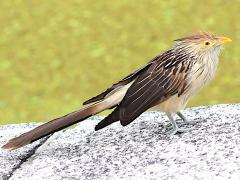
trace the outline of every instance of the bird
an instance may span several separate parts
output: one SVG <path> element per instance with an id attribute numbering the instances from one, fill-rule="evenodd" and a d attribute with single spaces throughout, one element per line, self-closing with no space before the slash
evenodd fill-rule
<path id="1" fill-rule="evenodd" d="M 144 112 L 150 109 L 154 109 L 165 113 L 170 121 L 173 128 L 166 133 L 170 135 L 186 131 L 187 129 L 179 128 L 173 116 L 177 114 L 185 123 L 192 124 L 181 112 L 186 106 L 189 100 L 206 85 L 209 81 L 213 79 L 216 73 L 219 60 L 219 55 L 224 44 L 232 41 L 229 37 L 218 36 L 209 32 L 201 31 L 175 40 L 171 48 L 152 59 L 143 66 L 122 79 L 98 95 L 88 100 L 83 103 L 83 108 L 58 118 L 54 119 L 31 130 L 19 136 L 9 140 L 6 144 L 1 147 L 4 149 L 13 150 L 21 147 L 61 130 L 74 124 L 82 121 L 107 109 L 112 109 L 114 110 L 94 127 L 96 131 L 101 129 L 115 122 L 119 121 L 122 126 L 128 125 Z"/>

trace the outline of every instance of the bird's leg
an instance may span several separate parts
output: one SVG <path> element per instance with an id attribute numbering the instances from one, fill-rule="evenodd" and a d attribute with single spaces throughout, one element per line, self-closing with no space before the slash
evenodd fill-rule
<path id="1" fill-rule="evenodd" d="M 181 133 L 182 132 L 188 131 L 192 129 L 188 128 L 185 128 L 187 129 L 181 128 L 179 128 L 176 122 L 173 117 L 172 113 L 169 112 L 165 114 L 168 116 L 168 117 L 171 123 L 173 128 L 171 130 L 167 131 L 167 133 L 165 134 L 172 135 L 173 135 L 179 132 Z"/>
<path id="2" fill-rule="evenodd" d="M 193 125 L 197 123 L 195 122 L 189 121 L 180 111 L 176 113 L 186 124 L 190 124 Z"/>

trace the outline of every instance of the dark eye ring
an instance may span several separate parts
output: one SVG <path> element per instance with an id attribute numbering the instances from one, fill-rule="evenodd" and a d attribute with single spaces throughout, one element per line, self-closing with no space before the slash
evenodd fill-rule
<path id="1" fill-rule="evenodd" d="M 210 45 L 210 42 L 206 41 L 208 42 L 205 42 L 205 45 Z"/>

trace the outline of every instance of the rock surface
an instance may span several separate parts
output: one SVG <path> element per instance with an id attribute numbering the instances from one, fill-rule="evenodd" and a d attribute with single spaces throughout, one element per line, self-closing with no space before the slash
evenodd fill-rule
<path id="1" fill-rule="evenodd" d="M 39 141 L 38 141 L 28 146 L 23 150 L 19 149 L 20 150 L 13 151 L 10 153 L 1 149 L 0 150 L 0 179 L 8 179 L 8 177 L 12 175 L 16 169 L 18 169 L 23 162 L 34 153 L 34 149 L 39 146 L 43 141 L 44 143 L 44 139 Z M 13 137 L 29 130 L 36 126 L 42 124 L 40 123 L 33 123 L 29 124 L 9 125 L 0 126 L 0 146 L 9 139 Z"/>
<path id="2" fill-rule="evenodd" d="M 239 129 L 240 113 L 240 104 L 234 105 L 218 105 L 206 107 L 200 107 L 188 109 L 182 112 L 192 121 L 200 121 L 198 124 L 189 126 L 178 121 L 181 127 L 194 127 L 191 131 L 184 133 L 171 136 L 167 136 L 163 132 L 169 128 L 167 118 L 163 113 L 149 112 L 143 114 L 129 126 L 122 127 L 118 122 L 102 130 L 95 132 L 94 127 L 102 117 L 93 117 L 77 125 L 77 127 L 56 133 L 49 138 L 12 152 L 7 152 L 0 149 L 0 179 L 90 179 L 162 179 L 240 179 L 240 133 Z M 0 146 L 7 139 L 36 125 L 37 124 L 25 125 L 12 125 L 0 127 Z"/>

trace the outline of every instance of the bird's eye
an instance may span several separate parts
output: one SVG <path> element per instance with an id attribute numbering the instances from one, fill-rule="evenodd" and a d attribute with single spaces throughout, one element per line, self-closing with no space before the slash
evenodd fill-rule
<path id="1" fill-rule="evenodd" d="M 207 45 L 210 45 L 210 43 L 211 42 L 207 41 L 206 40 L 205 45 L 209 46 Z"/>

